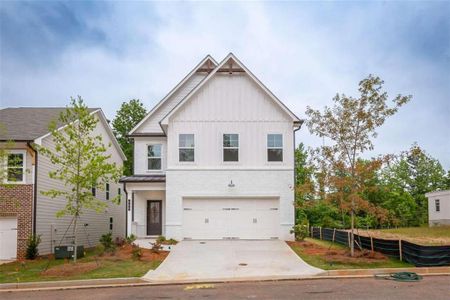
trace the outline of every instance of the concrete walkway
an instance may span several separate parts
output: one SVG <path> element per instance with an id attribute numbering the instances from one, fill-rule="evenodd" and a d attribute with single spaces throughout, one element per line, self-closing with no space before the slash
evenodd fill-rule
<path id="1" fill-rule="evenodd" d="M 294 276 L 309 276 L 318 274 L 324 271 L 308 265 L 296 255 L 284 241 L 275 240 L 265 241 L 240 241 L 183 241 L 177 244 L 166 259 L 156 270 L 148 272 L 142 279 L 154 282 L 159 282 L 186 280 L 228 280 L 243 279 L 256 280 L 260 278 L 278 278 Z"/>

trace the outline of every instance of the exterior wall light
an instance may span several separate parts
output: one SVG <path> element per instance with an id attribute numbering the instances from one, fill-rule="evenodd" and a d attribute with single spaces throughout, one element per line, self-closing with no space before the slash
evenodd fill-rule
<path id="1" fill-rule="evenodd" d="M 228 187 L 233 188 L 231 187 L 235 187 L 235 185 L 232 180 L 231 180 L 229 184 L 228 183 Z"/>

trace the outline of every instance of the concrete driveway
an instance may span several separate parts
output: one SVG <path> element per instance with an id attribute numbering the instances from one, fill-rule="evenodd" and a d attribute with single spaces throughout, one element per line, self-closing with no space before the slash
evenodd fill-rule
<path id="1" fill-rule="evenodd" d="M 277 240 L 263 241 L 246 241 L 238 240 L 236 241 L 180 241 L 166 259 L 157 269 L 147 273 L 142 279 L 153 281 L 184 281 L 227 280 L 269 278 L 277 279 L 315 275 L 324 271 L 308 265 L 296 255 L 284 241 Z"/>

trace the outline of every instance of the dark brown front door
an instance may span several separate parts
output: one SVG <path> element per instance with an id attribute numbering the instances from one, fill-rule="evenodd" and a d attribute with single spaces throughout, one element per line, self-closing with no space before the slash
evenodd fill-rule
<path id="1" fill-rule="evenodd" d="M 147 203 L 147 235 L 161 235 L 162 233 L 162 201 L 158 200 L 148 200 Z"/>

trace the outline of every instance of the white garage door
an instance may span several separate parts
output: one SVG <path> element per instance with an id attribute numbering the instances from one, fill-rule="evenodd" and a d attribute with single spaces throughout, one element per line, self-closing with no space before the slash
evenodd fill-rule
<path id="1" fill-rule="evenodd" d="M 0 260 L 7 260 L 16 259 L 17 247 L 17 217 L 0 217 Z"/>
<path id="2" fill-rule="evenodd" d="M 184 238 L 197 239 L 229 239 L 233 238 L 246 239 L 269 239 L 278 238 L 279 218 L 279 203 L 278 199 L 184 199 L 183 204 L 183 234 Z"/>

